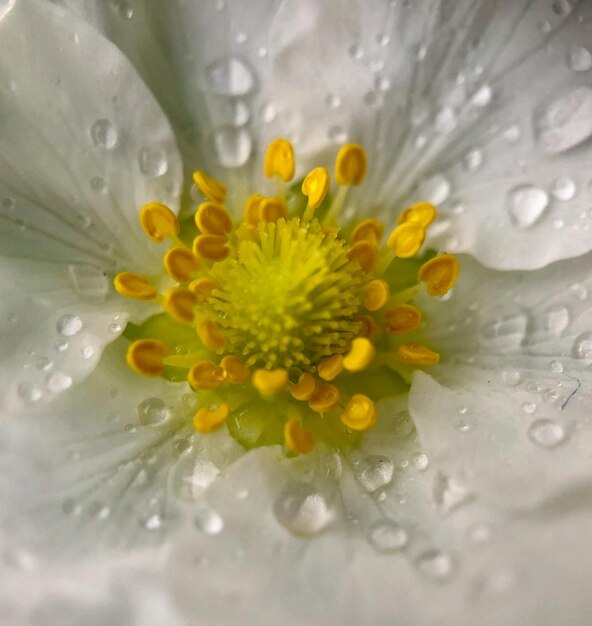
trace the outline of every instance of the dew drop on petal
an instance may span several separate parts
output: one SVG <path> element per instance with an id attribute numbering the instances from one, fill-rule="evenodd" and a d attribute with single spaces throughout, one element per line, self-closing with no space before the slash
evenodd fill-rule
<path id="1" fill-rule="evenodd" d="M 522 409 L 523 413 L 528 414 L 533 414 L 536 410 L 536 404 L 533 402 L 527 401 L 522 404 Z"/>
<path id="2" fill-rule="evenodd" d="M 224 529 L 224 520 L 217 512 L 207 506 L 201 505 L 197 510 L 194 517 L 194 522 L 199 530 L 208 535 L 217 535 Z"/>
<path id="3" fill-rule="evenodd" d="M 137 409 L 139 422 L 143 425 L 152 426 L 160 426 L 168 420 L 171 414 L 170 410 L 162 399 L 153 397 L 144 400 L 138 404 Z"/>
<path id="4" fill-rule="evenodd" d="M 38 401 L 41 397 L 42 393 L 40 388 L 33 384 L 29 383 L 20 383 L 18 386 L 18 393 L 21 398 L 27 402 L 33 403 Z"/>
<path id="5" fill-rule="evenodd" d="M 154 513 L 142 521 L 142 525 L 146 530 L 153 531 L 160 529 L 162 527 L 163 523 L 162 517 L 158 514 Z"/>
<path id="6" fill-rule="evenodd" d="M 562 363 L 560 361 L 554 360 L 550 362 L 550 368 L 551 372 L 556 373 L 561 373 L 564 371 L 564 367 Z"/>
<path id="7" fill-rule="evenodd" d="M 328 94 L 325 99 L 325 102 L 328 107 L 333 108 L 335 109 L 340 107 L 342 103 L 340 96 L 333 94 Z"/>
<path id="8" fill-rule="evenodd" d="M 96 176 L 98 177 L 93 177 L 90 182 L 90 185 L 93 190 L 97 192 L 104 192 L 106 189 L 106 181 L 101 177 Z"/>
<path id="9" fill-rule="evenodd" d="M 592 334 L 591 330 L 586 332 L 582 333 L 576 337 L 572 350 L 572 356 L 577 359 L 586 359 L 584 360 L 592 359 Z"/>
<path id="10" fill-rule="evenodd" d="M 387 457 L 380 455 L 371 455 L 362 460 L 356 470 L 356 477 L 361 486 L 368 492 L 373 492 L 387 485 L 392 481 L 394 469 L 392 461 Z"/>
<path id="11" fill-rule="evenodd" d="M 50 392 L 55 393 L 60 393 L 70 388 L 73 382 L 72 378 L 68 375 L 62 372 L 55 372 L 48 377 L 47 382 L 47 387 Z"/>
<path id="12" fill-rule="evenodd" d="M 253 89 L 255 82 L 254 74 L 250 67 L 242 60 L 236 57 L 230 57 L 217 60 L 210 64 L 205 71 L 205 87 L 211 93 L 216 95 L 234 97 L 241 96 L 249 93 Z"/>
<path id="13" fill-rule="evenodd" d="M 221 165 L 228 168 L 235 168 L 244 165 L 248 160 L 252 151 L 252 139 L 250 133 L 244 128 L 237 128 L 230 126 L 222 126 L 214 131 L 214 142 L 218 159 Z"/>
<path id="14" fill-rule="evenodd" d="M 447 134 L 451 132 L 456 128 L 457 122 L 457 118 L 453 109 L 449 107 L 445 107 L 436 114 L 434 121 L 435 130 L 439 133 L 443 134 Z"/>
<path id="15" fill-rule="evenodd" d="M 464 167 L 467 171 L 472 172 L 476 171 L 481 165 L 483 161 L 483 152 L 479 149 L 476 148 L 471 150 L 465 155 L 463 159 L 463 163 Z"/>
<path id="16" fill-rule="evenodd" d="M 165 174 L 168 169 L 168 162 L 166 154 L 163 150 L 144 147 L 138 152 L 138 162 L 141 173 L 148 178 L 156 178 Z"/>
<path id="17" fill-rule="evenodd" d="M 425 453 L 416 453 L 412 458 L 412 462 L 415 468 L 420 471 L 424 471 L 428 467 L 429 463 L 429 459 Z"/>
<path id="18" fill-rule="evenodd" d="M 92 358 L 95 354 L 95 350 L 93 346 L 89 345 L 85 345 L 81 350 L 82 357 L 86 360 L 88 360 Z"/>
<path id="19" fill-rule="evenodd" d="M 483 85 L 474 93 L 471 99 L 472 104 L 478 107 L 482 107 L 486 106 L 491 102 L 492 98 L 492 88 L 488 85 Z"/>
<path id="20" fill-rule="evenodd" d="M 337 143 L 344 143 L 347 139 L 347 134 L 345 130 L 340 126 L 331 126 L 328 131 L 328 137 L 332 142 Z"/>
<path id="21" fill-rule="evenodd" d="M 244 101 L 240 100 L 231 100 L 220 107 L 220 112 L 221 118 L 225 124 L 232 126 L 239 127 L 245 125 L 248 121 L 250 117 L 250 110 Z"/>
<path id="22" fill-rule="evenodd" d="M 391 552 L 403 549 L 408 544 L 408 533 L 396 522 L 389 519 L 382 519 L 373 523 L 370 527 L 367 534 L 368 540 L 373 547 L 380 552 Z"/>
<path id="23" fill-rule="evenodd" d="M 572 10 L 571 0 L 555 0 L 552 4 L 552 8 L 554 13 L 559 16 L 565 16 L 569 14 Z"/>
<path id="24" fill-rule="evenodd" d="M 435 550 L 429 550 L 421 555 L 416 562 L 417 567 L 421 573 L 434 580 L 442 582 L 450 578 L 453 572 L 454 568 L 453 560 L 449 554 Z"/>
<path id="25" fill-rule="evenodd" d="M 571 291 L 577 299 L 581 301 L 585 301 L 588 297 L 588 293 L 587 288 L 583 285 L 579 283 L 575 283 L 570 286 Z"/>
<path id="26" fill-rule="evenodd" d="M 451 184 L 447 178 L 440 174 L 437 174 L 420 184 L 418 192 L 423 198 L 432 203 L 438 205 L 446 201 L 450 195 L 451 189 Z"/>
<path id="27" fill-rule="evenodd" d="M 83 327 L 83 323 L 80 317 L 76 315 L 64 314 L 57 322 L 56 327 L 59 334 L 65 337 L 73 336 L 77 334 Z"/>
<path id="28" fill-rule="evenodd" d="M 41 370 L 45 371 L 49 370 L 52 366 L 53 365 L 52 361 L 48 357 L 44 356 L 38 359 L 36 363 L 36 367 Z"/>
<path id="29" fill-rule="evenodd" d="M 513 187 L 508 193 L 507 208 L 511 222 L 516 226 L 520 228 L 526 228 L 532 226 L 540 219 L 548 205 L 549 201 L 548 194 L 542 189 L 529 184 L 524 184 Z"/>
<path id="30" fill-rule="evenodd" d="M 592 67 L 592 53 L 586 48 L 582 46 L 574 46 L 569 50 L 568 57 L 568 65 L 570 69 L 576 72 L 584 72 L 590 70 Z"/>
<path id="31" fill-rule="evenodd" d="M 573 180 L 567 177 L 559 177 L 554 182 L 551 188 L 551 193 L 556 199 L 564 201 L 571 200 L 575 196 L 576 190 L 576 186 Z"/>
<path id="32" fill-rule="evenodd" d="M 128 0 L 110 0 L 113 8 L 119 15 L 121 17 L 127 20 L 131 19 L 133 16 L 133 9 Z"/>
<path id="33" fill-rule="evenodd" d="M 100 119 L 93 123 L 90 129 L 90 135 L 94 145 L 101 148 L 110 149 L 114 147 L 117 141 L 117 131 L 111 122 L 107 119 Z"/>
<path id="34" fill-rule="evenodd" d="M 274 514 L 278 522 L 291 533 L 297 536 L 310 537 L 317 535 L 328 525 L 332 518 L 332 513 L 325 498 L 310 485 L 302 483 L 290 486 L 276 499 L 273 509 Z"/>
<path id="35" fill-rule="evenodd" d="M 565 440 L 566 436 L 566 430 L 562 425 L 548 419 L 538 419 L 531 424 L 528 430 L 528 436 L 534 443 L 541 447 L 550 448 L 557 446 Z"/>

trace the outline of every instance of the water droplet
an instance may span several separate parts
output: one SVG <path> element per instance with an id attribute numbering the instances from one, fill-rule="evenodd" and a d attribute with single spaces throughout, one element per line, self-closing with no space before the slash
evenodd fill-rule
<path id="1" fill-rule="evenodd" d="M 552 9 L 554 13 L 560 16 L 564 16 L 569 14 L 572 10 L 571 0 L 555 0 L 552 5 Z"/>
<path id="2" fill-rule="evenodd" d="M 55 394 L 60 393 L 68 389 L 72 386 L 73 382 L 72 378 L 68 375 L 62 372 L 55 372 L 48 377 L 47 382 L 47 387 L 49 391 Z"/>
<path id="3" fill-rule="evenodd" d="M 340 96 L 333 94 L 328 94 L 325 99 L 325 102 L 328 107 L 333 108 L 339 108 L 342 104 L 342 100 Z"/>
<path id="4" fill-rule="evenodd" d="M 528 414 L 533 414 L 536 410 L 536 404 L 533 402 L 527 401 L 522 404 L 522 409 L 523 413 Z"/>
<path id="5" fill-rule="evenodd" d="M 85 360 L 89 360 L 93 357 L 95 353 L 95 349 L 91 345 L 87 345 L 82 348 L 81 352 L 82 356 Z"/>
<path id="6" fill-rule="evenodd" d="M 445 107 L 436 114 L 434 121 L 434 126 L 437 132 L 443 134 L 448 134 L 456 128 L 457 122 L 456 114 L 453 109 L 449 107 Z"/>
<path id="7" fill-rule="evenodd" d="M 551 192 L 554 197 L 560 200 L 566 201 L 571 200 L 574 196 L 576 192 L 576 186 L 573 180 L 567 177 L 558 177 L 554 182 L 551 188 Z"/>
<path id="8" fill-rule="evenodd" d="M 382 519 L 372 524 L 369 529 L 368 534 L 368 540 L 373 547 L 380 552 L 391 552 L 400 550 L 406 546 L 408 542 L 408 536 L 406 531 L 395 521 L 388 519 Z"/>
<path id="9" fill-rule="evenodd" d="M 146 518 L 142 523 L 143 527 L 147 530 L 152 531 L 160 529 L 162 527 L 163 523 L 162 517 L 159 514 L 155 513 Z"/>
<path id="10" fill-rule="evenodd" d="M 341 126 L 332 126 L 328 132 L 328 136 L 331 141 L 335 143 L 344 143 L 347 139 L 347 134 Z"/>
<path id="11" fill-rule="evenodd" d="M 18 393 L 21 398 L 26 401 L 32 403 L 37 402 L 41 397 L 42 393 L 40 388 L 35 385 L 31 383 L 20 383 L 18 386 Z"/>
<path id="12" fill-rule="evenodd" d="M 352 44 L 348 49 L 348 54 L 353 58 L 358 60 L 362 58 L 364 54 L 363 50 L 361 49 L 359 45 L 355 44 Z"/>
<path id="13" fill-rule="evenodd" d="M 1 204 L 2 208 L 8 211 L 12 211 L 15 207 L 16 203 L 14 199 L 10 197 L 5 197 L 4 199 L 3 197 Z"/>
<path id="14" fill-rule="evenodd" d="M 168 163 L 166 153 L 162 150 L 149 148 L 145 147 L 140 150 L 138 154 L 138 162 L 141 173 L 149 178 L 155 178 L 164 175 L 168 169 Z"/>
<path id="15" fill-rule="evenodd" d="M 114 126 L 108 119 L 99 119 L 91 125 L 90 136 L 95 146 L 102 148 L 109 149 L 113 148 L 117 141 L 117 132 Z"/>
<path id="16" fill-rule="evenodd" d="M 467 538 L 471 544 L 475 545 L 479 545 L 487 543 L 491 538 L 491 528 L 486 524 L 480 523 L 476 523 L 468 529 L 467 534 Z"/>
<path id="17" fill-rule="evenodd" d="M 436 174 L 419 185 L 418 193 L 428 201 L 434 204 L 439 205 L 447 200 L 451 191 L 451 185 L 447 178 L 440 174 Z"/>
<path id="18" fill-rule="evenodd" d="M 535 136 L 547 153 L 553 154 L 560 153 L 577 145 L 589 138 L 592 134 L 592 88 L 580 86 L 572 89 L 537 107 L 533 115 L 533 121 Z"/>
<path id="19" fill-rule="evenodd" d="M 426 454 L 422 453 L 416 453 L 412 458 L 413 464 L 418 471 L 423 471 L 427 468 L 429 464 L 429 460 Z"/>
<path id="20" fill-rule="evenodd" d="M 229 168 L 235 168 L 244 165 L 248 160 L 251 154 L 252 148 L 252 138 L 248 131 L 244 128 L 236 128 L 229 126 L 221 126 L 214 133 L 214 142 L 218 158 L 222 166 Z"/>
<path id="21" fill-rule="evenodd" d="M 235 39 L 238 44 L 242 44 L 246 42 L 248 38 L 247 34 L 246 33 L 241 31 L 242 32 L 237 33 Z"/>
<path id="22" fill-rule="evenodd" d="M 268 52 L 268 50 L 266 47 L 262 46 L 257 49 L 257 55 L 259 58 L 263 58 L 267 56 Z"/>
<path id="23" fill-rule="evenodd" d="M 2 20 L 10 10 L 14 7 L 16 0 L 1 0 L 0 3 L 0 20 Z"/>
<path id="24" fill-rule="evenodd" d="M 585 301 L 588 296 L 587 288 L 583 284 L 575 283 L 570 286 L 570 289 L 576 298 L 581 301 Z"/>
<path id="25" fill-rule="evenodd" d="M 552 28 L 551 23 L 547 20 L 539 20 L 537 23 L 537 27 L 541 33 L 546 34 L 550 32 Z"/>
<path id="26" fill-rule="evenodd" d="M 564 371 L 564 367 L 562 363 L 556 360 L 552 360 L 550 364 L 550 368 L 551 372 L 556 373 L 561 373 Z"/>
<path id="27" fill-rule="evenodd" d="M 390 39 L 388 35 L 384 33 L 379 33 L 376 37 L 376 41 L 379 45 L 384 46 L 388 45 Z"/>
<path id="28" fill-rule="evenodd" d="M 83 327 L 83 323 L 80 317 L 76 315 L 64 314 L 57 322 L 56 327 L 59 334 L 65 337 L 73 336 L 77 334 Z"/>
<path id="29" fill-rule="evenodd" d="M 503 133 L 504 138 L 510 143 L 514 143 L 519 140 L 521 134 L 520 127 L 516 124 L 515 124 L 508 127 Z"/>
<path id="30" fill-rule="evenodd" d="M 216 95 L 235 97 L 248 94 L 254 88 L 255 80 L 253 72 L 246 62 L 236 57 L 218 59 L 208 66 L 205 71 L 205 85 L 207 90 Z"/>
<path id="31" fill-rule="evenodd" d="M 435 478 L 433 488 L 433 495 L 435 503 L 440 507 L 443 512 L 448 512 L 458 507 L 469 500 L 472 495 L 467 486 L 457 479 L 450 477 L 438 472 Z"/>
<path id="32" fill-rule="evenodd" d="M 573 46 L 568 53 L 568 65 L 571 70 L 578 72 L 582 72 L 590 70 L 592 67 L 592 55 L 588 49 L 582 46 Z"/>
<path id="33" fill-rule="evenodd" d="M 442 582 L 446 580 L 452 575 L 454 567 L 453 561 L 450 555 L 436 550 L 429 550 L 419 557 L 416 563 L 419 570 L 425 575 L 434 580 Z"/>
<path id="34" fill-rule="evenodd" d="M 96 176 L 98 177 L 93 177 L 90 182 L 91 187 L 94 191 L 101 192 L 105 191 L 106 187 L 106 181 L 101 177 Z"/>
<path id="35" fill-rule="evenodd" d="M 402 410 L 395 415 L 395 422 L 393 425 L 393 434 L 398 437 L 403 438 L 408 436 L 415 431 L 415 426 L 411 417 L 410 413 L 406 410 Z"/>
<path id="36" fill-rule="evenodd" d="M 110 333 L 114 334 L 118 334 L 122 332 L 123 328 L 122 324 L 115 322 L 110 324 L 108 328 Z"/>
<path id="37" fill-rule="evenodd" d="M 297 536 L 310 537 L 317 535 L 322 532 L 332 519 L 332 513 L 324 497 L 309 484 L 294 484 L 281 494 L 275 502 L 273 512 L 278 522 L 291 533 Z"/>
<path id="38" fill-rule="evenodd" d="M 42 371 L 46 371 L 50 369 L 52 365 L 52 361 L 48 357 L 44 356 L 38 359 L 36 363 L 36 367 Z"/>
<path id="39" fill-rule="evenodd" d="M 534 443 L 542 447 L 549 448 L 555 447 L 564 441 L 566 437 L 566 432 L 563 426 L 549 419 L 538 419 L 531 424 L 528 430 L 528 436 Z"/>
<path id="40" fill-rule="evenodd" d="M 111 0 L 111 5 L 123 19 L 131 19 L 133 16 L 133 9 L 129 4 L 128 0 Z"/>
<path id="41" fill-rule="evenodd" d="M 223 105 L 219 108 L 222 123 L 233 126 L 238 127 L 245 125 L 248 121 L 250 117 L 250 110 L 244 101 L 240 100 L 232 100 Z"/>
<path id="42" fill-rule="evenodd" d="M 80 515 L 82 508 L 73 498 L 68 498 L 63 501 L 62 506 L 62 510 L 64 514 L 69 515 Z"/>
<path id="43" fill-rule="evenodd" d="M 529 184 L 522 184 L 511 189 L 508 195 L 508 210 L 510 219 L 513 224 L 520 228 L 526 228 L 531 226 L 537 222 L 543 214 L 549 202 L 548 194 L 542 189 Z"/>
<path id="44" fill-rule="evenodd" d="M 463 164 L 466 170 L 470 172 L 476 171 L 481 165 L 483 161 L 483 152 L 479 149 L 472 149 L 464 156 L 463 160 Z"/>
<path id="45" fill-rule="evenodd" d="M 76 216 L 76 220 L 79 226 L 83 229 L 88 229 L 92 224 L 92 219 L 90 216 L 80 213 L 79 212 Z"/>
<path id="46" fill-rule="evenodd" d="M 561 307 L 550 310 L 547 314 L 546 319 L 546 328 L 556 336 L 560 336 L 568 326 L 570 321 L 568 308 Z"/>
<path id="47" fill-rule="evenodd" d="M 270 123 L 274 121 L 278 113 L 276 105 L 272 102 L 267 102 L 261 109 L 261 116 L 262 120 L 266 123 Z"/>
<path id="48" fill-rule="evenodd" d="M 473 95 L 471 99 L 472 104 L 478 107 L 482 107 L 486 106 L 491 102 L 492 96 L 492 91 L 490 85 L 482 85 Z"/>
<path id="49" fill-rule="evenodd" d="M 224 524 L 223 518 L 218 513 L 206 506 L 200 506 L 195 514 L 194 521 L 197 528 L 206 534 L 211 535 L 217 535 L 223 530 Z"/>
<path id="50" fill-rule="evenodd" d="M 577 359 L 592 359 L 592 332 L 588 331 L 580 334 L 576 338 L 572 350 L 572 356 Z"/>
<path id="51" fill-rule="evenodd" d="M 140 402 L 137 407 L 138 417 L 139 421 L 142 425 L 153 426 L 159 426 L 168 420 L 171 414 L 170 410 L 162 399 L 154 397 L 151 397 Z"/>
<path id="52" fill-rule="evenodd" d="M 57 340 L 54 345 L 55 350 L 59 352 L 64 352 L 68 349 L 69 345 L 68 341 L 64 340 Z"/>
<path id="53" fill-rule="evenodd" d="M 392 461 L 387 457 L 380 455 L 373 455 L 367 457 L 361 462 L 356 470 L 356 478 L 364 489 L 369 492 L 373 492 L 387 485 L 392 481 L 394 469 Z"/>

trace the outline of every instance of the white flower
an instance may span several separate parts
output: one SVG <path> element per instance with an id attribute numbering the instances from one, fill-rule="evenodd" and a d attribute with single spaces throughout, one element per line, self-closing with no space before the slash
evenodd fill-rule
<path id="1" fill-rule="evenodd" d="M 0 367 L 2 613 L 14 624 L 120 623 L 145 625 L 266 623 L 529 624 L 584 623 L 589 612 L 591 432 L 589 418 L 592 351 L 591 274 L 592 9 L 589 1 L 561 0 L 537 2 L 360 2 L 177 0 L 168 2 L 7 0 L 0 4 Z M 293 140 L 301 176 L 313 165 L 329 164 L 343 141 L 355 141 L 368 148 L 369 174 L 347 205 L 391 222 L 400 209 L 417 200 L 430 200 L 441 208 L 430 245 L 460 254 L 462 277 L 446 302 L 421 302 L 430 323 L 424 336 L 443 358 L 429 374 L 416 371 L 409 396 L 392 398 L 354 453 L 341 455 L 324 449 L 290 460 L 276 446 L 245 451 L 223 431 L 199 437 L 182 418 L 195 400 L 160 378 L 147 383 L 126 368 L 124 329 L 128 320 L 141 321 L 147 312 L 114 294 L 110 278 L 121 269 L 155 273 L 160 260 L 136 223 L 139 206 L 159 199 L 182 215 L 191 210 L 190 173 L 200 167 L 246 194 L 259 188 L 263 150 L 278 135 Z"/>

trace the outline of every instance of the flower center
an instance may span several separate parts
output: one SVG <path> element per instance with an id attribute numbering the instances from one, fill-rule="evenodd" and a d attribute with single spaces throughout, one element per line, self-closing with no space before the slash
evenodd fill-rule
<path id="1" fill-rule="evenodd" d="M 292 145 L 279 138 L 268 147 L 264 167 L 266 176 L 276 181 L 278 192 L 275 196 L 252 195 L 245 203 L 242 220 L 235 221 L 225 206 L 226 187 L 198 170 L 193 179 L 205 199 L 194 214 L 198 236 L 187 235 L 188 227 L 181 228 L 175 213 L 157 201 L 141 208 L 139 220 L 144 231 L 154 242 L 172 241 L 163 258 L 164 276 L 151 277 L 123 271 L 114 278 L 115 289 L 126 297 L 158 303 L 166 314 L 152 317 L 141 327 L 128 328 L 127 335 L 134 340 L 128 348 L 127 363 L 139 374 L 187 382 L 202 400 L 192 422 L 196 430 L 205 434 L 226 425 L 230 434 L 246 447 L 282 443 L 293 453 L 309 453 L 318 437 L 333 446 L 344 446 L 358 433 L 376 425 L 376 400 L 399 390 L 415 368 L 438 364 L 439 355 L 415 339 L 421 334 L 422 315 L 412 302 L 422 290 L 433 296 L 442 296 L 454 285 L 460 268 L 453 255 L 425 253 L 419 261 L 415 259 L 423 245 L 427 229 L 437 214 L 429 203 L 418 203 L 399 213 L 397 225 L 382 246 L 384 224 L 372 218 L 338 228 L 340 212 L 350 187 L 362 184 L 366 171 L 366 154 L 360 146 L 351 143 L 340 149 L 335 166 L 336 193 L 329 198 L 330 176 L 325 168 L 315 168 L 302 180 L 301 191 L 307 206 L 289 213 L 285 187 L 295 174 Z"/>

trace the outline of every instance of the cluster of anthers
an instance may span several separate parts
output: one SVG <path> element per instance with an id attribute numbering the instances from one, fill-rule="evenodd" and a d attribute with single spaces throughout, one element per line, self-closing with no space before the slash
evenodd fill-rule
<path id="1" fill-rule="evenodd" d="M 337 224 L 350 187 L 360 185 L 366 176 L 366 152 L 357 144 L 344 145 L 337 156 L 334 177 L 339 189 L 331 195 L 329 170 L 319 166 L 301 181 L 300 207 L 292 208 L 287 184 L 295 177 L 294 149 L 286 139 L 275 139 L 266 151 L 264 174 L 278 183 L 276 196 L 251 195 L 245 203 L 241 220 L 235 220 L 226 206 L 226 186 L 200 171 L 194 172 L 194 183 L 206 199 L 195 211 L 195 227 L 181 229 L 177 216 L 162 203 L 152 202 L 140 208 L 141 227 L 154 242 L 171 242 L 163 257 L 164 276 L 151 277 L 129 272 L 118 273 L 113 283 L 121 296 L 158 303 L 165 311 L 131 333 L 126 363 L 140 375 L 187 381 L 199 397 L 199 407 L 192 420 L 199 433 L 211 433 L 226 424 L 229 431 L 245 448 L 282 442 L 292 453 L 308 453 L 319 438 L 334 446 L 377 424 L 375 402 L 397 386 L 392 377 L 409 380 L 412 369 L 437 364 L 440 355 L 416 340 L 422 325 L 422 313 L 411 302 L 422 290 L 437 298 L 452 289 L 459 272 L 458 260 L 450 254 L 427 253 L 416 259 L 437 211 L 430 203 L 419 203 L 405 209 L 383 245 L 384 224 L 372 217 L 340 229 Z M 403 275 L 411 276 L 406 287 L 401 288 Z"/>

